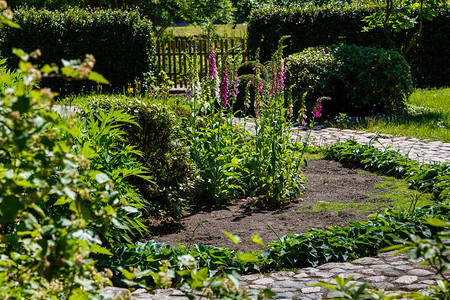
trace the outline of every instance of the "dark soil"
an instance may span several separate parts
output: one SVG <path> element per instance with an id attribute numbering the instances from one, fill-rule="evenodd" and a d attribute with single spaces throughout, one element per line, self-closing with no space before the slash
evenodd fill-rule
<path id="1" fill-rule="evenodd" d="M 255 206 L 250 206 L 239 200 L 233 205 L 211 209 L 196 209 L 186 212 L 179 223 L 154 224 L 151 228 L 151 239 L 173 245 L 181 243 L 189 246 L 195 227 L 203 221 L 208 221 L 196 229 L 193 243 L 235 248 L 235 245 L 221 232 L 224 230 L 239 236 L 244 240 L 251 238 L 254 233 L 258 232 L 263 242 L 267 243 L 278 238 L 268 226 L 269 224 L 280 237 L 291 232 L 291 234 L 306 232 L 308 228 L 316 228 L 323 229 L 331 225 L 346 226 L 349 221 L 365 220 L 373 212 L 363 213 L 349 210 L 345 212 L 326 211 L 312 212 L 312 206 L 319 201 L 330 201 L 343 203 L 354 202 L 365 203 L 374 201 L 365 194 L 371 192 L 382 192 L 374 187 L 376 183 L 383 180 L 382 178 L 363 173 L 361 169 L 345 167 L 339 162 L 325 160 L 309 161 L 309 166 L 302 169 L 308 181 L 300 201 L 290 203 L 278 208 L 266 208 Z M 242 245 L 242 249 L 248 250 L 262 248 L 257 244 L 251 242 Z"/>

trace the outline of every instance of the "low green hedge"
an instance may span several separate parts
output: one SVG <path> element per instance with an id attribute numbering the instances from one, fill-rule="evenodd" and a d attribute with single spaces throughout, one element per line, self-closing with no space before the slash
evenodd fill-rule
<path id="1" fill-rule="evenodd" d="M 378 28 L 368 31 L 362 30 L 367 24 L 363 21 L 364 17 L 370 15 L 380 8 L 368 2 L 360 2 L 346 5 L 341 2 L 331 1 L 323 6 L 315 6 L 310 4 L 296 5 L 289 7 L 267 5 L 253 11 L 248 26 L 249 52 L 253 55 L 259 50 L 261 61 L 269 60 L 277 47 L 279 39 L 283 36 L 290 35 L 290 39 L 284 53 L 290 54 L 299 52 L 308 47 L 325 46 L 336 44 L 354 44 L 379 48 L 390 49 L 382 30 Z M 424 20 L 422 33 L 417 41 L 417 45 L 412 48 L 406 58 L 410 65 L 415 84 L 422 86 L 446 86 L 450 81 L 450 21 L 450 9 L 440 13 L 431 21 Z M 393 33 L 393 40 L 398 41 L 408 40 L 413 33 L 414 29 Z"/>
<path id="2" fill-rule="evenodd" d="M 401 112 L 405 107 L 405 100 L 411 93 L 413 88 L 409 65 L 401 55 L 394 51 L 351 45 L 335 45 L 327 47 L 318 47 L 308 48 L 299 53 L 293 54 L 287 58 L 288 84 L 293 86 L 292 91 L 294 95 L 302 95 L 307 92 L 305 99 L 307 110 L 310 111 L 316 104 L 317 99 L 321 97 L 330 97 L 332 101 L 324 101 L 323 106 L 323 114 L 332 115 L 342 112 L 356 114 L 387 113 Z"/>
<path id="3" fill-rule="evenodd" d="M 182 141 L 184 134 L 182 127 L 182 117 L 186 117 L 186 110 L 178 106 L 167 106 L 156 104 L 151 104 L 137 99 L 120 96 L 113 96 L 95 95 L 87 98 L 87 107 L 93 111 L 100 107 L 107 111 L 113 107 L 124 111 L 134 117 L 139 126 L 128 124 L 122 128 L 126 133 L 126 141 L 143 155 L 136 157 L 149 172 L 156 184 L 150 184 L 146 181 L 139 178 L 134 178 L 130 182 L 138 188 L 141 195 L 146 201 L 149 214 L 158 217 L 171 217 L 177 219 L 181 216 L 182 211 L 188 206 L 187 200 L 192 192 L 195 179 L 195 168 L 189 154 L 189 150 Z"/>
<path id="4" fill-rule="evenodd" d="M 152 24 L 140 17 L 139 12 L 114 10 L 88 10 L 75 8 L 64 11 L 54 11 L 22 8 L 14 11 L 14 21 L 20 25 L 20 29 L 5 27 L 0 31 L 0 52 L 5 58 L 9 58 L 8 63 L 9 67 L 13 69 L 17 68 L 18 60 L 12 53 L 12 48 L 20 48 L 28 52 L 40 49 L 42 54 L 39 60 L 39 64 L 59 62 L 63 59 L 84 59 L 86 54 L 92 54 L 96 57 L 95 71 L 103 75 L 110 81 L 111 85 L 102 87 L 104 91 L 109 90 L 116 90 L 121 91 L 129 83 L 134 83 L 135 79 L 142 79 L 144 74 L 153 70 L 153 58 L 155 51 L 152 30 Z M 44 81 L 43 85 L 64 93 L 95 90 L 97 86 L 96 82 L 80 81 L 67 83 L 64 79 L 52 78 Z"/>

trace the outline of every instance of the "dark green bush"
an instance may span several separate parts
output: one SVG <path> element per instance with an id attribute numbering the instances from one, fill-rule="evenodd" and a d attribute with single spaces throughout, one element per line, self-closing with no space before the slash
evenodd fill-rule
<path id="1" fill-rule="evenodd" d="M 83 59 L 86 54 L 92 54 L 96 57 L 95 71 L 105 76 L 110 82 L 112 86 L 104 86 L 103 90 L 121 90 L 129 83 L 133 83 L 136 78 L 142 78 L 144 73 L 152 71 L 153 67 L 154 42 L 152 38 L 152 25 L 147 21 L 143 20 L 137 12 L 130 12 L 107 10 L 98 10 L 92 11 L 76 8 L 65 11 L 54 11 L 31 9 L 19 9 L 15 11 L 14 21 L 21 25 L 21 29 L 7 28 L 2 29 L 0 35 L 0 52 L 8 59 L 8 65 L 14 69 L 18 63 L 18 58 L 13 55 L 11 51 L 13 47 L 22 49 L 28 52 L 40 49 L 42 53 L 39 63 L 59 62 L 61 58 L 70 59 Z M 50 78 L 43 81 L 43 85 L 62 92 L 77 92 L 95 89 L 97 83 L 84 81 L 68 83 L 60 78 Z"/>
<path id="2" fill-rule="evenodd" d="M 238 76 L 250 74 L 256 74 L 258 68 L 259 68 L 261 76 L 264 80 L 268 78 L 268 72 L 265 66 L 259 62 L 257 61 L 246 61 L 239 66 L 237 71 L 238 75 Z"/>
<path id="3" fill-rule="evenodd" d="M 148 205 L 150 215 L 178 218 L 183 210 L 187 207 L 187 198 L 192 191 L 195 177 L 195 170 L 189 154 L 189 150 L 181 141 L 184 134 L 181 127 L 181 117 L 186 116 L 186 111 L 178 106 L 171 107 L 148 103 L 131 98 L 111 96 L 92 96 L 88 99 L 91 110 L 100 107 L 107 110 L 113 107 L 121 109 L 134 117 L 139 126 L 126 123 L 123 129 L 126 133 L 126 137 L 129 144 L 136 147 L 143 155 L 136 158 L 148 169 L 150 175 L 157 184 L 151 185 L 146 181 L 139 178 L 133 178 L 130 182 L 137 187 Z"/>
<path id="4" fill-rule="evenodd" d="M 406 97 L 412 92 L 412 81 L 408 64 L 400 54 L 394 51 L 351 45 L 339 45 L 337 46 L 308 48 L 301 52 L 289 56 L 287 66 L 289 76 L 287 81 L 294 86 L 292 95 L 302 95 L 307 92 L 305 99 L 308 110 L 315 105 L 318 98 L 323 96 L 330 97 L 332 101 L 326 101 L 323 105 L 324 114 L 335 114 L 342 112 L 357 114 L 384 113 L 391 113 L 400 111 L 405 108 Z"/>
<path id="5" fill-rule="evenodd" d="M 284 53 L 290 54 L 299 52 L 309 47 L 320 46 L 327 46 L 335 44 L 354 44 L 379 48 L 390 49 L 382 30 L 378 28 L 366 32 L 362 28 L 368 25 L 362 20 L 379 8 L 367 2 L 349 5 L 331 3 L 318 7 L 311 5 L 297 5 L 289 7 L 283 7 L 270 5 L 264 6 L 252 12 L 248 27 L 249 52 L 254 55 L 259 48 L 261 61 L 269 60 L 277 45 L 280 38 L 285 35 L 292 35 Z M 415 46 L 411 50 L 406 58 L 410 65 L 415 84 L 421 86 L 446 86 L 450 81 L 450 22 L 450 10 L 442 12 L 431 21 L 424 20 L 423 30 Z M 409 40 L 415 29 L 393 33 L 393 39 L 399 42 Z"/>

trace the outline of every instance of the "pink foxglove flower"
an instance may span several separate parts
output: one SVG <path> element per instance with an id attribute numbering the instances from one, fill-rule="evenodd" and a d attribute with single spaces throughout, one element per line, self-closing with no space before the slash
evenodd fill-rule
<path id="1" fill-rule="evenodd" d="M 224 109 L 227 110 L 228 98 L 228 89 L 229 83 L 227 71 L 227 66 L 226 62 L 225 62 L 223 70 L 222 83 L 221 92 L 221 96 L 222 102 L 224 106 Z"/>
<path id="2" fill-rule="evenodd" d="M 314 117 L 321 117 L 322 115 L 322 103 L 323 102 L 319 101 L 318 100 L 317 107 L 312 110 L 312 113 Z"/>
<path id="3" fill-rule="evenodd" d="M 217 78 L 216 66 L 215 55 L 213 48 L 213 45 L 211 40 L 210 42 L 210 51 L 208 61 L 209 59 L 209 81 L 216 80 Z"/>
<path id="4" fill-rule="evenodd" d="M 232 96 L 235 97 L 239 94 L 239 79 L 237 71 L 237 68 L 235 71 L 234 77 L 233 81 L 234 79 L 234 84 Z"/>

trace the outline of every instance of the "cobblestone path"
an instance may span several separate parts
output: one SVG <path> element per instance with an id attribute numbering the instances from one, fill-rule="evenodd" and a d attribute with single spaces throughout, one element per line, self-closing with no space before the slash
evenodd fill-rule
<path id="1" fill-rule="evenodd" d="M 277 295 L 271 299 L 322 300 L 339 296 L 337 293 L 323 287 L 310 286 L 310 284 L 318 282 L 335 283 L 335 277 L 339 276 L 346 278 L 352 277 L 359 284 L 366 280 L 373 289 L 382 289 L 391 294 L 404 294 L 412 291 L 427 292 L 430 284 L 436 284 L 435 279 L 439 279 L 428 266 L 421 266 L 416 262 L 407 261 L 404 254 L 393 256 L 391 251 L 372 258 L 367 257 L 344 263 L 328 263 L 315 268 L 305 268 L 292 271 L 283 271 L 275 272 L 265 276 L 260 274 L 247 275 L 241 276 L 241 287 L 248 290 L 269 288 Z M 107 292 L 111 295 L 122 296 L 129 294 L 133 300 L 183 300 L 187 298 L 181 290 L 172 289 L 156 290 L 152 295 L 142 288 L 130 294 L 128 290 L 116 288 L 107 288 Z M 200 295 L 195 299 L 201 299 Z"/>

